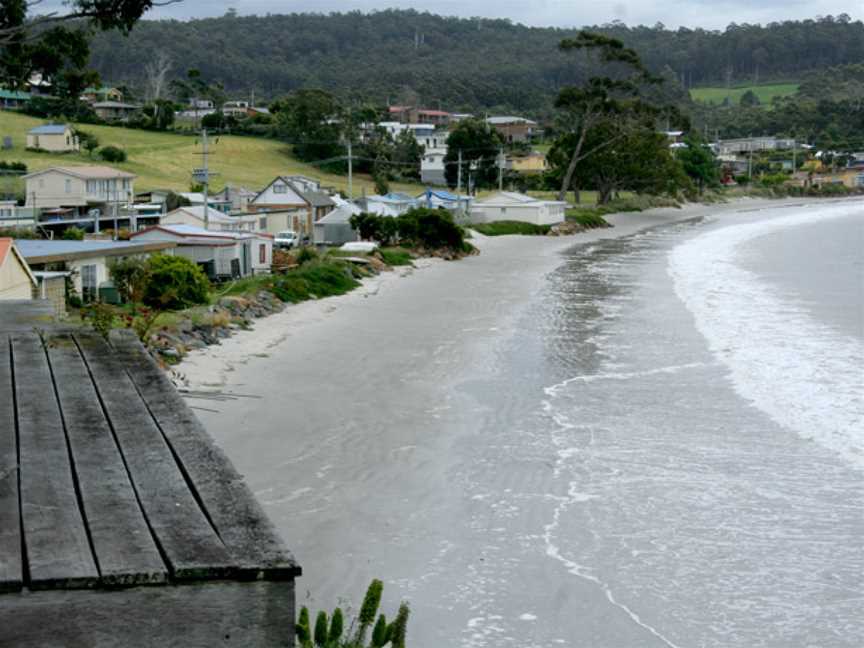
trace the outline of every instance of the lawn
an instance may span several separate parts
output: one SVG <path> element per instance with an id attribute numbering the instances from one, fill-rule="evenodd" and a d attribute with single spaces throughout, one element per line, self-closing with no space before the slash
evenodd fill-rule
<path id="1" fill-rule="evenodd" d="M 136 192 L 159 188 L 187 191 L 191 181 L 191 169 L 201 166 L 201 148 L 196 136 L 105 126 L 81 125 L 80 129 L 98 136 L 101 146 L 112 145 L 125 149 L 129 162 L 113 165 L 138 175 L 135 185 Z M 275 140 L 241 136 L 222 136 L 211 139 L 210 169 L 219 174 L 213 184 L 213 190 L 220 190 L 227 182 L 255 190 L 261 189 L 277 175 L 301 174 L 320 179 L 323 185 L 347 191 L 347 177 L 323 173 L 291 157 L 289 147 Z M 0 111 L 0 136 L 12 136 L 14 148 L 0 152 L 0 159 L 25 162 L 30 172 L 57 165 L 99 164 L 98 160 L 89 158 L 86 152 L 61 154 L 33 152 L 25 149 L 27 131 L 47 121 L 8 111 Z M 354 195 L 359 196 L 365 188 L 367 194 L 375 194 L 373 181 L 367 176 L 354 175 Z M 1 180 L 0 193 L 23 193 L 23 181 Z M 415 195 L 423 189 L 420 185 L 391 183 L 391 191 L 402 191 Z"/>
<path id="2" fill-rule="evenodd" d="M 690 90 L 691 98 L 695 101 L 719 105 L 723 103 L 726 97 L 729 97 L 731 103 L 736 105 L 740 103 L 741 97 L 749 90 L 753 90 L 762 104 L 769 105 L 774 97 L 784 97 L 793 95 L 798 91 L 799 83 L 779 83 L 777 84 L 747 85 L 737 86 L 731 88 L 717 87 L 694 88 Z"/>

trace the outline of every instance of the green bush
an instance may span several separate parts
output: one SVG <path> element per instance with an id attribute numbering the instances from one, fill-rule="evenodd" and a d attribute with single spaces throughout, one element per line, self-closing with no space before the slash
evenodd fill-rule
<path id="1" fill-rule="evenodd" d="M 551 229 L 551 225 L 538 225 L 531 223 L 516 221 L 506 221 L 472 224 L 471 228 L 482 234 L 489 236 L 514 235 L 547 235 Z"/>
<path id="2" fill-rule="evenodd" d="M 575 208 L 567 211 L 566 217 L 568 221 L 572 221 L 590 229 L 597 228 L 608 227 L 609 223 L 604 219 L 602 214 L 598 210 L 587 208 Z"/>
<path id="3" fill-rule="evenodd" d="M 147 277 L 144 287 L 142 301 L 149 306 L 159 309 L 180 309 L 197 304 L 207 303 L 210 285 L 205 274 L 194 262 L 183 257 L 158 254 L 147 260 L 146 269 Z"/>
<path id="4" fill-rule="evenodd" d="M 113 145 L 109 145 L 99 149 L 99 154 L 100 158 L 107 162 L 118 163 L 125 162 L 127 159 L 127 153 L 122 149 Z"/>
<path id="5" fill-rule="evenodd" d="M 62 235 L 62 239 L 65 240 L 80 241 L 84 239 L 85 230 L 73 226 L 68 228 L 64 231 Z"/>
<path id="6" fill-rule="evenodd" d="M 382 246 L 388 246 L 397 241 L 402 245 L 433 251 L 446 249 L 456 252 L 467 252 L 469 248 L 465 242 L 464 230 L 455 223 L 450 213 L 442 209 L 421 208 L 413 209 L 397 217 L 384 217 L 365 213 L 353 216 L 350 220 L 351 226 L 360 233 L 361 238 L 376 240 Z"/>
<path id="7" fill-rule="evenodd" d="M 400 266 L 413 265 L 413 258 L 409 251 L 402 248 L 381 248 L 377 250 L 377 254 L 383 262 L 390 266 Z"/>
<path id="8" fill-rule="evenodd" d="M 272 278 L 270 289 L 282 302 L 295 303 L 311 299 L 346 294 L 361 284 L 353 277 L 351 269 L 346 263 L 337 261 L 316 261 Z"/>
<path id="9" fill-rule="evenodd" d="M 108 268 L 110 277 L 123 300 L 129 302 L 138 302 L 142 300 L 148 277 L 148 261 L 141 257 L 129 257 L 110 262 Z"/>

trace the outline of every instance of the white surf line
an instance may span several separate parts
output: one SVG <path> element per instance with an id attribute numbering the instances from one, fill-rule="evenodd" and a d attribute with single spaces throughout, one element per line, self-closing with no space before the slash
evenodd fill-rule
<path id="1" fill-rule="evenodd" d="M 691 369 L 700 368 L 708 366 L 707 363 L 699 362 L 669 366 L 634 372 L 622 372 L 618 373 L 614 372 L 574 376 L 554 385 L 544 388 L 544 392 L 549 396 L 555 396 L 562 389 L 575 382 L 593 382 L 601 380 L 627 380 L 636 378 L 662 374 L 672 374 Z"/>
<path id="2" fill-rule="evenodd" d="M 546 545 L 546 555 L 562 563 L 569 573 L 599 586 L 611 604 L 625 612 L 632 621 L 647 631 L 670 648 L 682 648 L 651 625 L 643 621 L 639 615 L 625 604 L 618 601 L 607 584 L 596 576 L 587 572 L 587 568 L 563 556 L 552 540 L 553 531 L 559 526 L 560 517 L 563 511 L 569 508 L 572 504 L 585 499 L 569 500 L 556 507 L 553 516 L 553 521 L 544 527 L 543 539 Z"/>
<path id="3" fill-rule="evenodd" d="M 599 586 L 610 603 L 625 612 L 632 621 L 662 642 L 669 648 L 682 648 L 651 625 L 643 621 L 639 615 L 625 604 L 616 599 L 609 585 L 589 572 L 589 568 L 581 565 L 563 556 L 552 538 L 554 531 L 559 527 L 562 513 L 575 504 L 588 502 L 595 496 L 577 491 L 575 480 L 568 483 L 567 497 L 556 498 L 559 502 L 555 507 L 551 522 L 544 526 L 543 538 L 546 555 L 562 563 L 570 574 Z M 555 397 L 556 392 L 568 384 L 581 379 L 592 378 L 597 376 L 577 376 L 544 390 L 550 398 L 542 400 L 542 410 L 551 417 L 561 432 L 571 431 L 579 426 L 566 420 L 566 416 L 553 413 L 553 405 L 550 399 Z M 564 444 L 558 436 L 553 434 L 553 443 L 560 448 L 555 463 L 554 476 L 559 477 L 566 460 L 583 451 L 573 448 L 561 448 Z M 686 365 L 678 365 L 640 372 L 633 372 L 629 374 L 613 374 L 617 377 L 632 377 L 665 373 L 672 373 L 691 368 L 704 366 L 704 363 L 691 363 Z M 589 446 L 594 443 L 594 436 L 591 432 Z"/>

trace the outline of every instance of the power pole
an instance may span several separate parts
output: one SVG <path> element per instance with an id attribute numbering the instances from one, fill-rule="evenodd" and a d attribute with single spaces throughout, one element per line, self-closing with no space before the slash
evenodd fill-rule
<path id="1" fill-rule="evenodd" d="M 208 150 L 207 129 L 203 127 L 202 132 L 203 158 L 203 207 L 205 230 L 209 230 L 209 210 L 208 199 L 209 179 L 208 156 Z"/>
<path id="2" fill-rule="evenodd" d="M 463 150 L 459 149 L 458 154 L 457 180 L 457 194 L 461 194 L 462 182 L 462 151 Z"/>
<path id="3" fill-rule="evenodd" d="M 503 175 L 505 160 L 504 152 L 503 147 L 499 147 L 498 166 L 498 184 L 499 192 L 503 192 Z"/>
<path id="4" fill-rule="evenodd" d="M 347 145 L 348 151 L 348 188 L 349 200 L 353 200 L 353 162 L 352 143 L 349 137 Z"/>

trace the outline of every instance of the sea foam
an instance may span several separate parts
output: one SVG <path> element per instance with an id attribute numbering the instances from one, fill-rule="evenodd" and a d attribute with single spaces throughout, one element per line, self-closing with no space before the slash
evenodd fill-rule
<path id="1" fill-rule="evenodd" d="M 773 286 L 736 264 L 736 253 L 743 242 L 787 228 L 808 225 L 825 219 L 846 218 L 859 214 L 864 218 L 864 207 L 847 203 L 839 206 L 812 206 L 754 222 L 726 227 L 700 235 L 674 248 L 669 255 L 669 272 L 674 281 L 676 292 L 694 316 L 698 329 L 707 340 L 712 353 L 727 367 L 736 391 L 779 424 L 840 454 L 860 469 L 864 469 L 864 343 L 822 324 L 804 307 L 778 295 Z"/>

